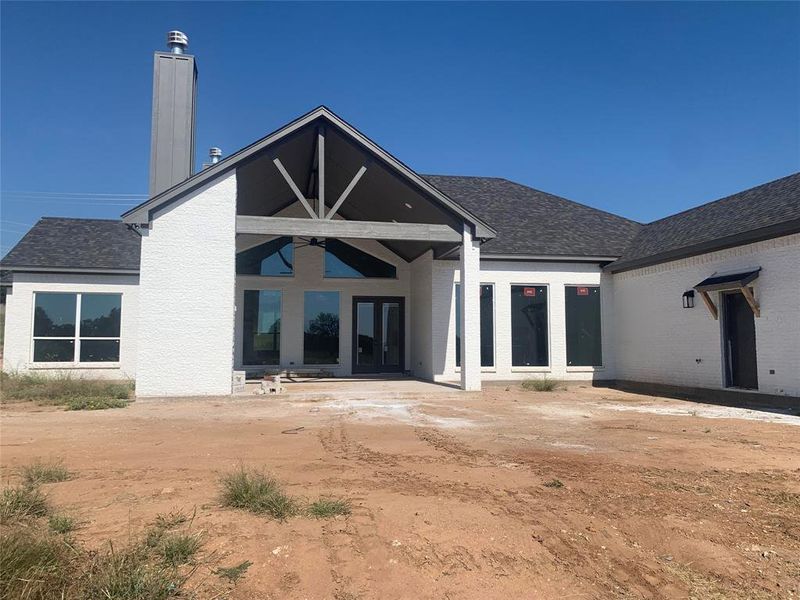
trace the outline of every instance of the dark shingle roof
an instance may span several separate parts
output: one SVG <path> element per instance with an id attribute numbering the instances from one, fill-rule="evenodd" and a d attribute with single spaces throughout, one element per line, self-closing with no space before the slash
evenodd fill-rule
<path id="1" fill-rule="evenodd" d="M 86 270 L 139 270 L 141 236 L 119 220 L 58 218 L 44 217 L 37 222 L 0 262 L 0 269 L 23 270 L 27 268 L 40 269 L 44 268 Z"/>
<path id="2" fill-rule="evenodd" d="M 778 236 L 800 231 L 800 172 L 645 225 L 618 261 L 607 267 L 613 272 L 639 267 Z"/>
<path id="3" fill-rule="evenodd" d="M 497 237 L 482 245 L 482 252 L 489 254 L 507 254 L 616 257 L 621 255 L 642 227 L 639 223 L 501 178 L 425 175 L 425 178 L 454 200 L 486 222 L 497 231 Z"/>

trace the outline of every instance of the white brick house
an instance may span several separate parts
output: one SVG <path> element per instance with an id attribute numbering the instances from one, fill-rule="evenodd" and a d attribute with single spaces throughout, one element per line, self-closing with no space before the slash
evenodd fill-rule
<path id="1" fill-rule="evenodd" d="M 800 175 L 794 175 L 651 224 L 645 225 L 499 178 L 420 176 L 325 107 L 317 108 L 247 147 L 193 175 L 195 73 L 193 56 L 156 52 L 150 199 L 115 221 L 42 218 L 0 264 L 13 278 L 7 301 L 3 369 L 135 379 L 138 396 L 229 395 L 233 372 L 317 371 L 335 376 L 405 374 L 436 381 L 460 381 L 463 390 L 480 390 L 481 381 L 547 377 L 564 380 L 635 382 L 713 390 L 746 390 L 766 396 L 800 396 Z"/>

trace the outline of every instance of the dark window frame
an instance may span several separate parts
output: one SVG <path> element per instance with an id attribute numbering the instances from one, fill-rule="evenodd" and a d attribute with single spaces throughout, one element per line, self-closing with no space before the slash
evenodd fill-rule
<path id="1" fill-rule="evenodd" d="M 290 236 L 279 236 L 236 253 L 236 267 L 235 271 L 237 276 L 262 277 L 290 278 L 295 276 L 295 248 L 294 238 Z M 289 271 L 282 273 L 262 273 L 263 263 L 268 258 L 279 255 Z M 261 256 L 259 250 L 271 245 L 275 249 L 268 254 Z M 287 259 L 280 254 L 282 250 L 287 247 L 291 250 L 291 256 Z M 258 267 L 257 272 L 250 267 Z"/>
<path id="2" fill-rule="evenodd" d="M 59 365 L 72 366 L 95 365 L 116 366 L 120 364 L 122 356 L 121 348 L 122 328 L 123 296 L 122 292 L 80 292 L 43 290 L 33 292 L 33 313 L 31 323 L 31 330 L 30 363 L 37 365 Z M 67 295 L 75 297 L 75 312 L 73 332 L 71 336 L 49 335 L 36 335 L 36 320 L 37 302 L 40 297 L 49 295 Z M 115 297 L 119 299 L 118 306 L 119 313 L 118 334 L 114 336 L 101 336 L 86 334 L 82 331 L 83 327 L 83 298 L 101 296 Z M 45 343 L 55 341 L 72 342 L 72 360 L 37 360 L 37 342 Z M 109 360 L 84 360 L 83 343 L 88 347 L 101 345 L 105 342 L 116 342 L 116 358 Z"/>
<path id="3" fill-rule="evenodd" d="M 568 369 L 599 369 L 604 367 L 603 358 L 603 312 L 602 290 L 600 284 L 564 284 L 564 313 L 565 351 L 566 365 Z M 598 326 L 599 342 L 599 353 L 600 359 L 599 364 L 570 364 L 570 323 L 569 321 L 570 315 L 568 306 L 570 295 L 569 289 L 577 290 L 579 288 L 588 288 L 589 290 L 596 290 Z M 588 296 L 592 297 L 591 291 Z"/>
<path id="4" fill-rule="evenodd" d="M 491 301 L 491 326 L 492 330 L 491 341 L 491 364 L 484 364 L 484 352 L 485 336 L 481 335 L 481 346 L 480 350 L 481 356 L 481 369 L 488 372 L 496 370 L 496 285 L 493 281 L 488 283 L 480 283 L 479 286 L 481 293 L 479 302 L 483 300 L 483 288 L 488 287 L 492 288 Z M 460 370 L 461 366 L 460 361 L 460 345 L 461 341 L 460 322 L 460 314 L 461 310 L 460 297 L 460 281 L 454 284 L 455 295 L 454 300 L 455 326 L 454 330 L 455 348 L 455 366 L 456 370 Z M 483 320 L 481 319 L 478 326 L 483 330 Z M 481 310 L 483 306 L 478 306 Z"/>
<path id="5" fill-rule="evenodd" d="M 302 353 L 304 366 L 340 366 L 342 358 L 342 334 L 341 330 L 342 314 L 342 292 L 339 290 L 303 290 L 303 344 Z M 336 362 L 308 361 L 307 348 L 309 336 L 315 335 L 307 331 L 308 323 L 307 312 L 309 294 L 335 294 L 337 298 L 337 310 L 336 315 L 337 319 L 336 330 Z M 317 317 L 322 314 L 333 314 L 319 312 Z"/>
<path id="6" fill-rule="evenodd" d="M 511 283 L 509 286 L 509 309 L 510 329 L 509 342 L 511 346 L 511 369 L 514 371 L 523 371 L 527 370 L 538 371 L 544 371 L 552 369 L 552 325 L 550 284 L 546 283 Z M 546 342 L 544 345 L 547 355 L 547 360 L 545 364 L 515 364 L 514 353 L 514 312 L 513 308 L 514 300 L 514 288 L 545 288 L 545 307 L 544 314 L 546 321 L 544 331 Z"/>
<path id="7" fill-rule="evenodd" d="M 267 289 L 243 289 L 242 306 L 242 356 L 241 361 L 243 366 L 250 367 L 279 366 L 281 363 L 281 353 L 283 318 L 283 290 Z M 261 362 L 249 360 L 252 356 L 248 352 L 248 343 L 251 347 L 249 352 L 256 353 L 253 341 L 248 342 L 248 335 L 247 326 L 249 317 L 247 313 L 248 305 L 248 293 L 253 293 L 257 294 L 259 302 L 261 293 L 276 294 L 278 306 L 277 315 L 277 331 L 270 334 L 277 338 L 277 360 L 273 362 Z M 256 305 L 255 319 L 257 324 L 259 316 L 258 310 L 260 304 Z M 252 331 L 251 334 L 258 335 L 258 331 Z"/>

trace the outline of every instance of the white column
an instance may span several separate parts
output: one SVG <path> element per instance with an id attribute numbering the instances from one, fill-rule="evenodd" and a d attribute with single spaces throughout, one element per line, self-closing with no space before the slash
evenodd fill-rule
<path id="1" fill-rule="evenodd" d="M 462 309 L 460 326 L 461 332 L 461 388 L 466 391 L 480 391 L 481 387 L 480 356 L 480 248 L 479 241 L 473 240 L 470 227 L 465 223 L 463 231 L 461 254 L 461 283 L 460 288 Z"/>

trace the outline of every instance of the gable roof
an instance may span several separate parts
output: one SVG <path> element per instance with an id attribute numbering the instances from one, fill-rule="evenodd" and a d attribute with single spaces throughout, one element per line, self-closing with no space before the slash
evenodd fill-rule
<path id="1" fill-rule="evenodd" d="M 273 144 L 315 121 L 322 120 L 342 131 L 357 143 L 365 148 L 388 167 L 421 188 L 424 192 L 467 222 L 475 225 L 475 237 L 487 239 L 497 235 L 493 229 L 479 218 L 451 199 L 399 160 L 383 149 L 325 106 L 320 106 L 215 164 L 195 174 L 188 179 L 157 195 L 123 214 L 122 218 L 127 223 L 142 223 L 149 222 L 155 210 L 164 206 L 235 168 Z"/>
<path id="2" fill-rule="evenodd" d="M 620 256 L 635 237 L 642 226 L 637 222 L 517 183 L 501 178 L 432 175 L 424 175 L 427 179 L 454 200 L 479 216 L 497 230 L 497 237 L 485 243 L 481 249 L 482 255 L 515 255 L 581 257 L 597 257 L 612 260 Z"/>
<path id="3" fill-rule="evenodd" d="M 780 236 L 800 232 L 800 173 L 796 173 L 653 222 L 642 227 L 638 234 L 623 254 L 620 259 L 607 267 L 612 272 L 623 271 Z"/>
<path id="4" fill-rule="evenodd" d="M 139 272 L 141 236 L 119 220 L 60 218 L 42 217 L 0 262 L 0 269 L 16 271 L 55 271 L 134 273 Z"/>

